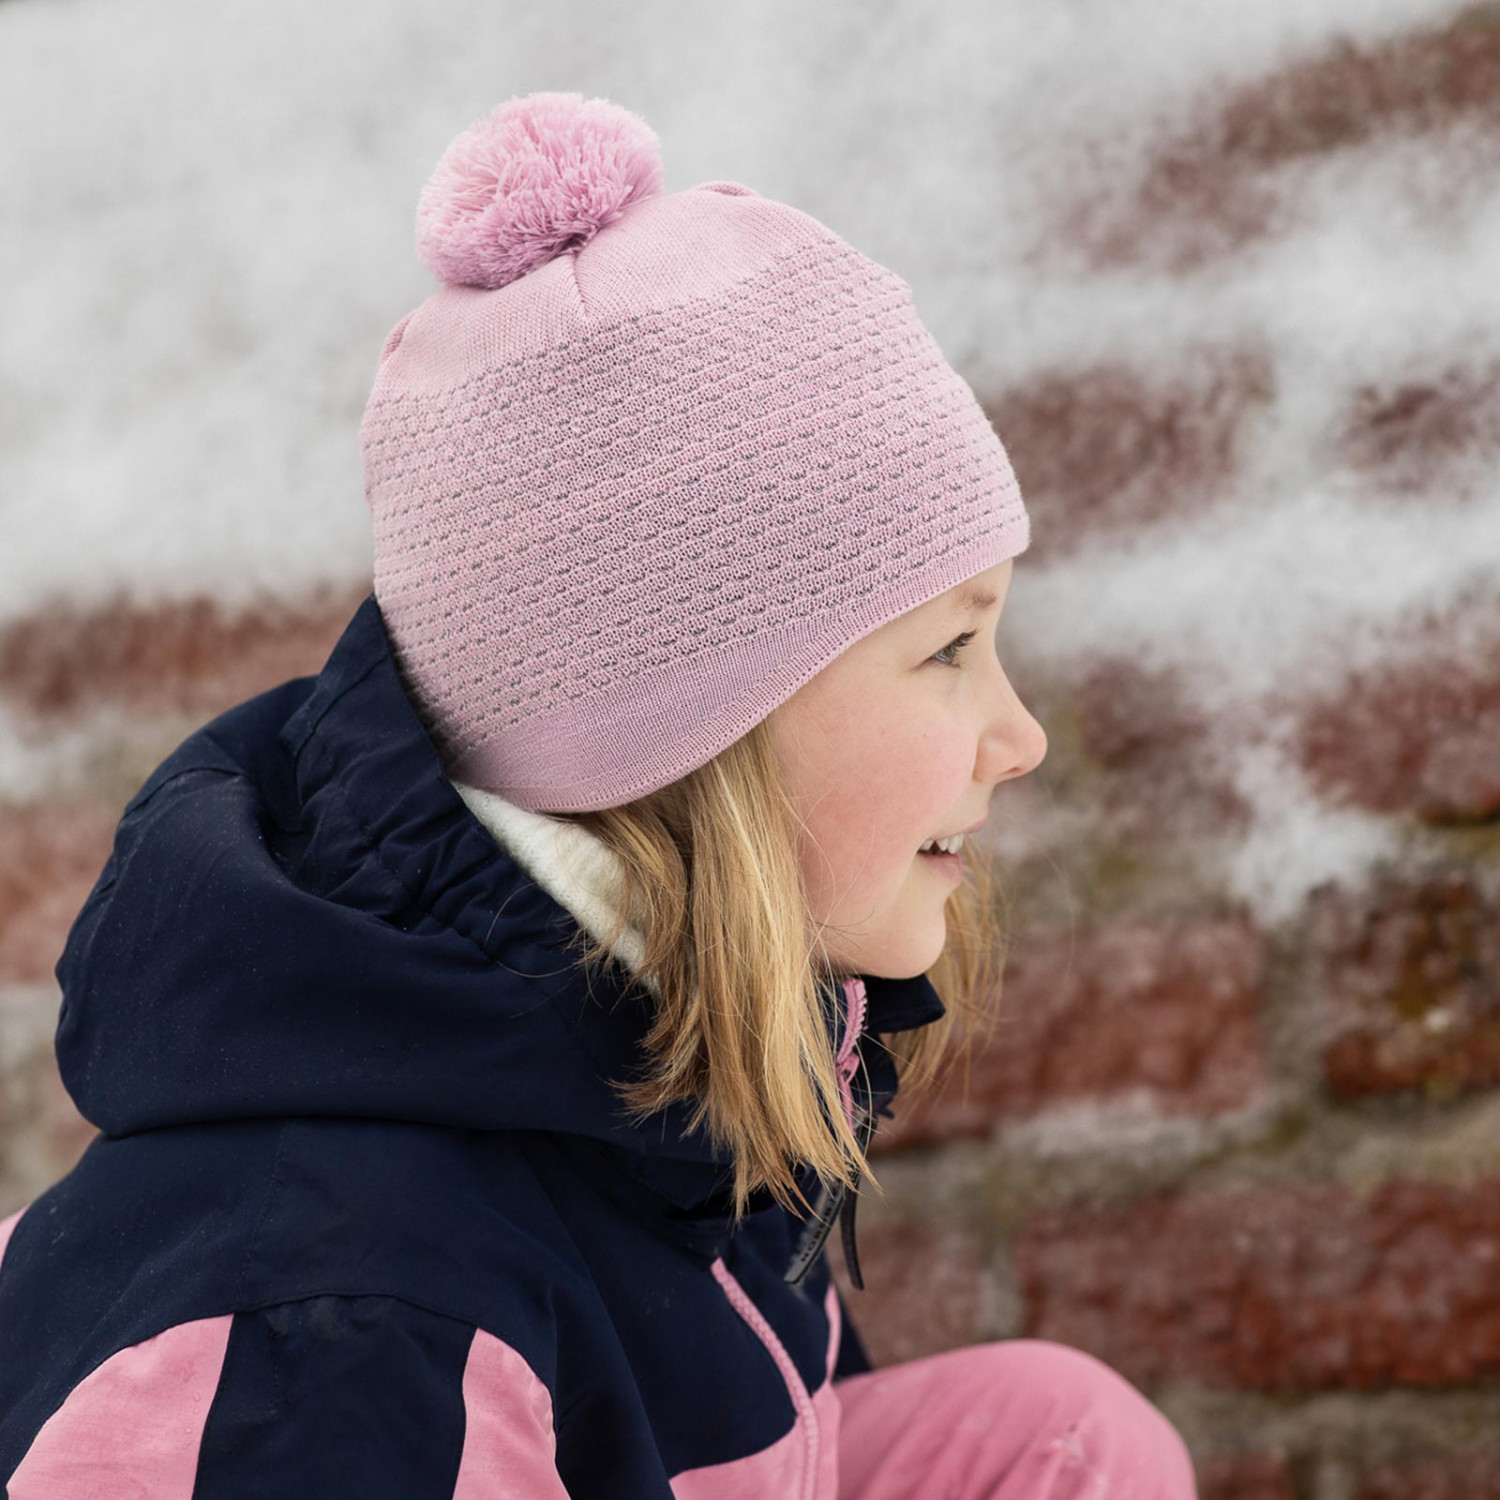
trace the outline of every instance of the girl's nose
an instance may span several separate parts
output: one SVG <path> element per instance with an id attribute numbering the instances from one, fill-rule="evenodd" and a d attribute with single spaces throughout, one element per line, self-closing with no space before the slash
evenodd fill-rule
<path id="1" fill-rule="evenodd" d="M 1039 721 L 1031 714 L 1007 680 L 1000 705 L 982 740 L 979 765 L 976 769 L 976 779 L 998 782 L 1023 776 L 1036 769 L 1045 757 L 1048 746 L 1046 733 Z"/>
<path id="2" fill-rule="evenodd" d="M 1045 757 L 1048 746 L 1047 736 L 1041 724 L 1022 704 L 1019 711 L 1023 728 L 1016 738 L 1018 761 L 1016 775 L 1024 775 L 1036 769 Z"/>

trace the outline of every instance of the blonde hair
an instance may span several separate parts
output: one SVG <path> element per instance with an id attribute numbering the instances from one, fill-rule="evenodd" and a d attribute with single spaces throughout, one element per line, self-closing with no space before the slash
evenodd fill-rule
<path id="1" fill-rule="evenodd" d="M 598 942 L 580 929 L 583 965 L 607 965 L 629 924 L 646 937 L 635 979 L 649 978 L 657 987 L 645 1077 L 611 1081 L 635 1124 L 677 1100 L 696 1100 L 690 1128 L 706 1124 L 716 1150 L 728 1147 L 735 1164 L 735 1219 L 745 1214 L 751 1193 L 766 1187 L 783 1207 L 811 1209 L 795 1178 L 809 1167 L 826 1183 L 878 1184 L 843 1114 L 831 1038 L 818 992 L 834 976 L 820 933 L 813 929 L 797 848 L 798 820 L 763 721 L 712 760 L 668 786 L 617 808 L 550 815 L 586 827 L 618 857 L 624 882 L 613 928 Z M 925 1027 L 881 1037 L 895 1061 L 906 1103 L 941 1085 L 957 1056 L 965 1058 L 998 999 L 1005 938 L 994 905 L 997 883 L 984 851 L 968 844 L 965 880 L 947 900 L 948 942 L 929 976 L 948 1012 Z"/>

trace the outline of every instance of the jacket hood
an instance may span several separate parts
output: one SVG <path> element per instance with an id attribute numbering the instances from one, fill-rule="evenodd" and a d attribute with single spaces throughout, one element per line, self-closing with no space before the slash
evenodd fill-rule
<path id="1" fill-rule="evenodd" d="M 607 853 L 591 834 L 451 783 L 403 684 L 374 594 L 362 601 L 318 676 L 290 680 L 231 709 L 186 738 L 126 804 L 107 863 L 74 923 L 55 971 L 63 993 L 56 1045 L 62 1080 L 84 1117 L 111 1137 L 192 1123 L 279 1116 L 358 1116 L 482 1130 L 547 1131 L 589 1137 L 619 1151 L 637 1179 L 682 1207 L 699 1203 L 729 1183 L 731 1163 L 686 1126 L 690 1107 L 681 1101 L 638 1125 L 626 1123 L 609 1079 L 631 1077 L 644 1064 L 650 1000 L 618 963 L 587 977 L 569 940 L 602 917 L 600 867 L 575 840 L 569 876 L 543 829 L 568 830 Z M 871 1034 L 920 1026 L 944 1014 L 930 981 L 863 976 L 869 1001 L 862 1054 L 872 1108 L 895 1094 L 895 1067 Z"/>

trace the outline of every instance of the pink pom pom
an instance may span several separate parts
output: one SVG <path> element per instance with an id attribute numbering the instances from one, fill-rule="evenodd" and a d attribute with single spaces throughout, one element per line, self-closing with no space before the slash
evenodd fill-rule
<path id="1" fill-rule="evenodd" d="M 621 215 L 628 205 L 662 191 L 659 137 L 639 116 L 605 99 L 584 100 L 579 93 L 543 92 L 509 99 L 452 141 L 420 195 L 417 217 L 417 253 L 425 265 L 446 284 L 499 288 L 587 240 Z"/>

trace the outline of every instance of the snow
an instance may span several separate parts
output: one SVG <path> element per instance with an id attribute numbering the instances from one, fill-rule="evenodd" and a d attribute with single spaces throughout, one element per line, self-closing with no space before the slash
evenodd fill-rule
<path id="1" fill-rule="evenodd" d="M 1161 141 L 1180 138 L 1216 97 L 1339 42 L 1372 43 L 1452 21 L 1460 9 L 1430 0 L 1268 0 L 1254 6 L 1206 6 L 1197 0 L 1026 0 L 1022 3 L 672 5 L 364 0 L 359 4 L 13 0 L 0 7 L 0 180 L 3 197 L 0 441 L 0 624 L 65 600 L 303 597 L 316 584 L 348 585 L 371 568 L 358 450 L 358 420 L 386 331 L 434 287 L 411 248 L 420 185 L 452 135 L 503 98 L 547 87 L 607 96 L 641 113 L 662 137 L 667 191 L 725 177 L 796 204 L 908 279 L 938 343 L 982 395 L 1024 389 L 1028 378 L 1110 361 L 1169 377 L 1198 348 L 1257 349 L 1268 358 L 1274 393 L 1230 482 L 1189 517 L 1070 543 L 1049 566 L 1018 565 L 1007 613 L 1007 647 L 1036 671 L 1064 673 L 1105 646 L 1184 673 L 1209 716 L 1246 722 L 1260 698 L 1290 682 L 1333 690 L 1347 671 L 1401 650 L 1407 618 L 1440 611 L 1500 565 L 1500 486 L 1493 461 L 1444 470 L 1453 495 L 1388 505 L 1326 457 L 1354 390 L 1500 361 L 1500 203 L 1484 172 L 1498 148 L 1464 129 L 1401 133 L 1266 169 L 1285 214 L 1273 233 L 1187 271 L 1140 259 L 1103 268 L 1060 235 L 1058 213 L 1070 203 L 1116 204 Z M 1228 875 L 1232 886 L 1280 913 L 1317 879 L 1375 856 L 1392 835 L 1373 820 L 1320 808 L 1284 759 L 1274 724 L 1242 744 L 1232 775 L 1259 821 Z M 24 748 L 7 736 L 6 784 L 28 785 Z M 1033 533 L 1045 538 L 1061 521 L 1034 506 Z"/>

